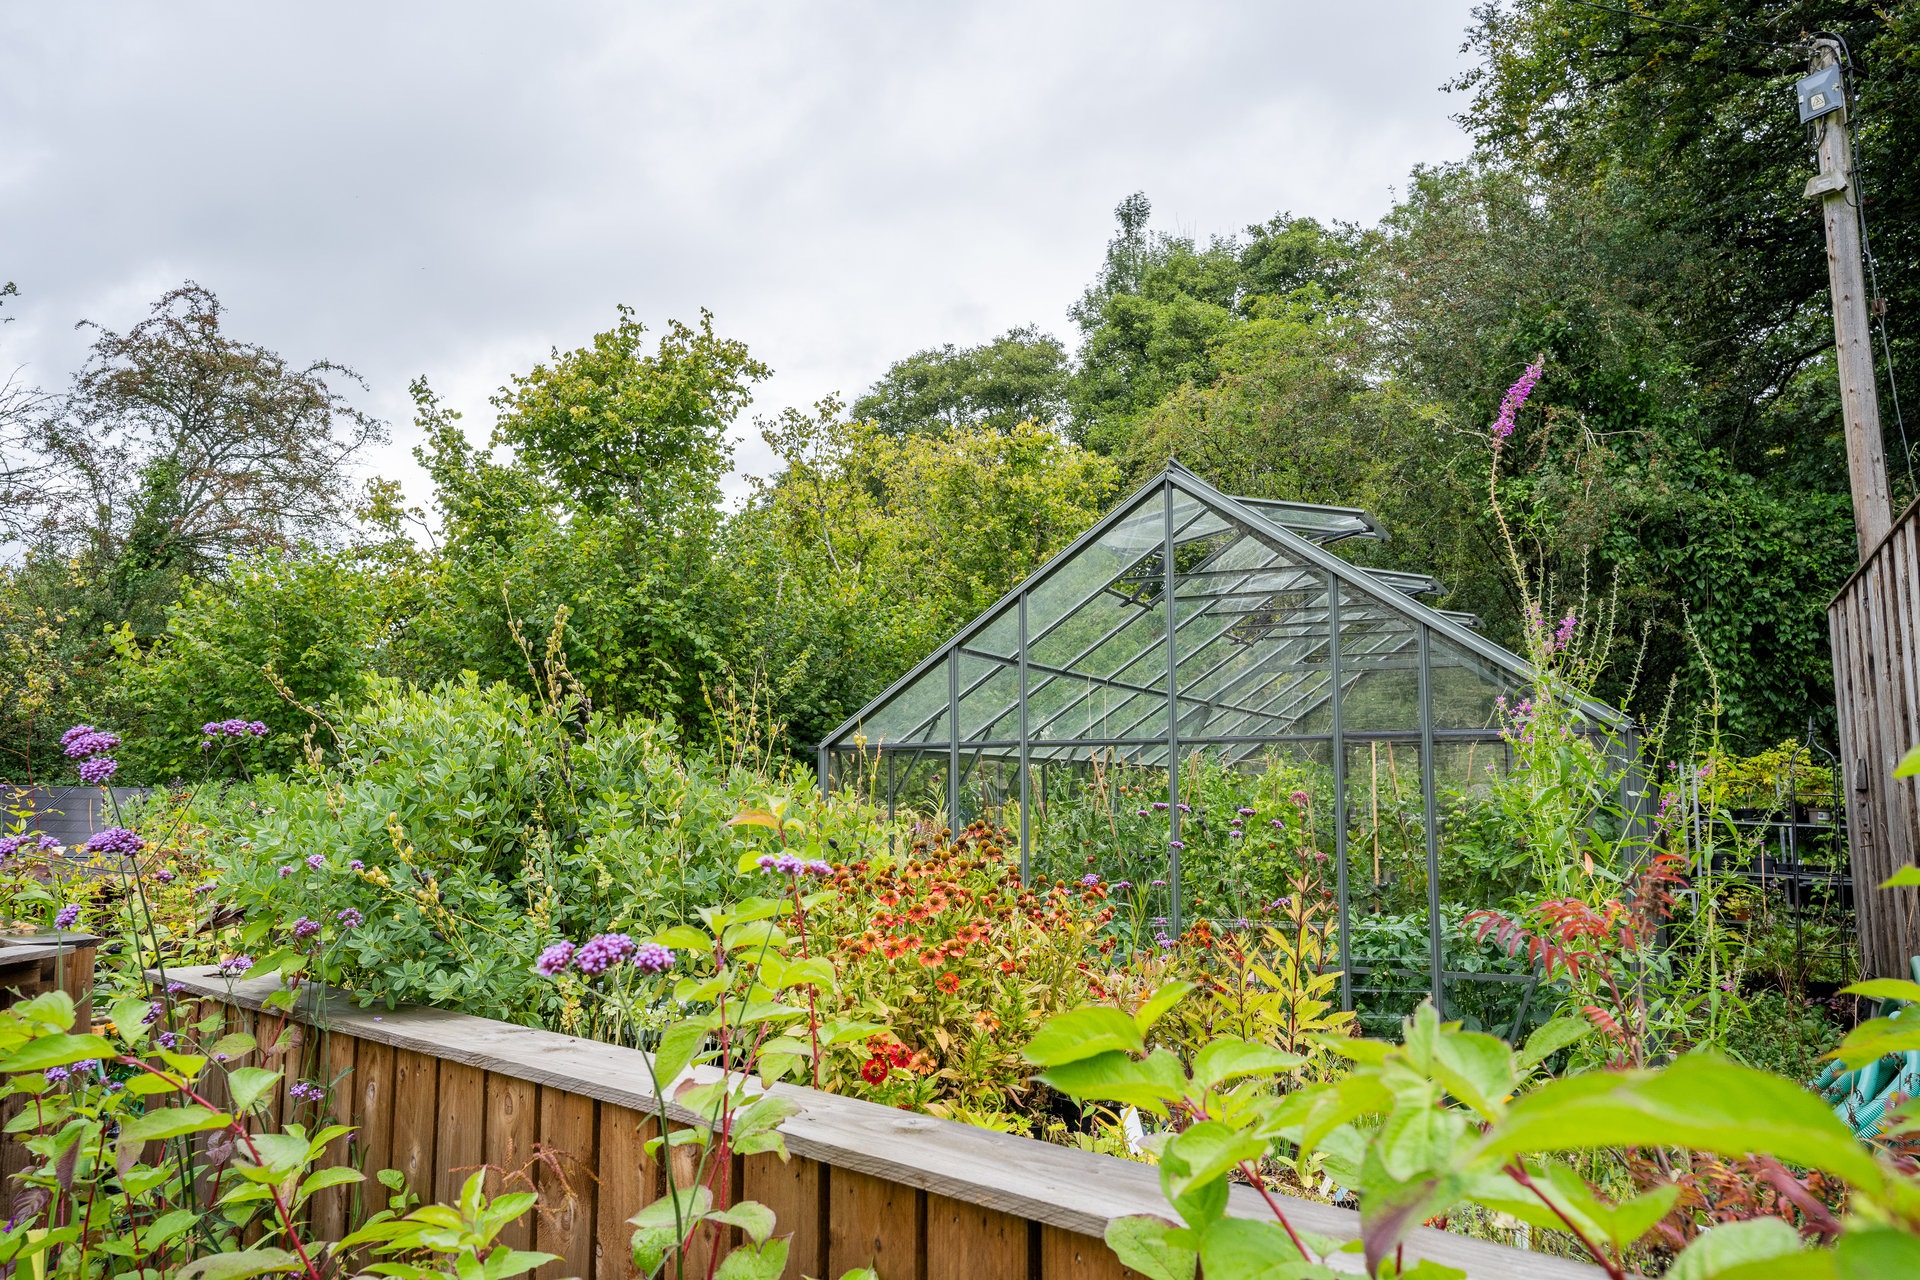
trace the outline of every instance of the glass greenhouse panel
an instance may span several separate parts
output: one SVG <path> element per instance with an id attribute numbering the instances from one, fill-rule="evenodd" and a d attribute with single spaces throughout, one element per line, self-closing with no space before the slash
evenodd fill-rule
<path id="1" fill-rule="evenodd" d="M 1119 584 L 1132 582 L 1145 557 L 1158 557 L 1164 541 L 1165 511 L 1164 494 L 1157 491 L 1144 499 L 1116 526 L 1065 561 L 1042 570 L 1038 582 L 1027 590 L 1028 634 L 1030 651 L 1064 619 L 1101 593 L 1121 591 Z"/>
<path id="2" fill-rule="evenodd" d="M 912 742 L 947 742 L 948 673 L 944 662 L 937 662 L 911 683 L 869 713 L 863 713 L 853 731 L 843 734 L 843 739 L 862 738 L 868 746 Z"/>
<path id="3" fill-rule="evenodd" d="M 1486 658 L 1441 635 L 1433 634 L 1429 638 L 1430 676 L 1435 729 L 1497 731 L 1502 727 L 1498 701 L 1504 698 L 1509 707 L 1524 698 L 1525 681 L 1499 668 Z"/>
<path id="4" fill-rule="evenodd" d="M 1381 731 L 1418 731 L 1422 723 L 1420 688 L 1420 627 L 1403 612 L 1380 597 L 1366 594 L 1351 586 L 1342 586 L 1339 615 L 1339 657 L 1344 731 L 1350 732 Z"/>

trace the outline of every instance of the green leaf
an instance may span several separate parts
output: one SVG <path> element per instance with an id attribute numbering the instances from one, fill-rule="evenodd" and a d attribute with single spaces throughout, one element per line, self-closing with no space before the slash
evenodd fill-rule
<path id="1" fill-rule="evenodd" d="M 1054 1067 L 1087 1059 L 1110 1051 L 1139 1052 L 1144 1048 L 1143 1036 L 1134 1019 L 1109 1006 L 1085 1006 L 1054 1017 L 1039 1030 L 1024 1050 L 1026 1061 L 1047 1067 Z"/>
<path id="2" fill-rule="evenodd" d="M 228 1082 L 232 1103 L 237 1111 L 251 1110 L 281 1082 L 282 1071 L 255 1067 L 241 1067 L 229 1072 Z"/>
<path id="3" fill-rule="evenodd" d="M 111 1061 L 118 1057 L 118 1049 L 104 1037 L 92 1034 L 57 1034 L 37 1038 L 26 1043 L 0 1059 L 0 1072 L 15 1073 L 44 1070 L 51 1067 L 68 1065 L 89 1059 Z"/>
<path id="4" fill-rule="evenodd" d="M 161 1108 L 123 1121 L 120 1138 L 124 1142 L 140 1142 L 164 1139 L 227 1127 L 231 1122 L 231 1116 L 214 1112 L 197 1103 L 182 1106 Z"/>
<path id="5" fill-rule="evenodd" d="M 666 1090 L 693 1060 L 707 1036 L 707 1028 L 700 1021 L 686 1020 L 670 1025 L 663 1034 L 654 1054 L 654 1069 L 659 1089 Z"/>
<path id="6" fill-rule="evenodd" d="M 1920 886 L 1920 866 L 1909 866 L 1901 868 L 1879 886 L 1883 889 L 1887 888 Z"/>
<path id="7" fill-rule="evenodd" d="M 712 1192 L 705 1186 L 673 1188 L 669 1194 L 654 1201 L 627 1220 L 629 1224 L 642 1229 L 661 1227 L 684 1227 L 693 1220 L 704 1217 L 712 1207 Z"/>
<path id="8" fill-rule="evenodd" d="M 1193 1124 L 1170 1139 L 1162 1150 L 1160 1166 L 1163 1189 L 1169 1200 L 1175 1200 L 1196 1184 L 1222 1179 L 1230 1171 L 1245 1161 L 1257 1160 L 1267 1152 L 1268 1142 L 1218 1120 L 1205 1120 Z"/>
<path id="9" fill-rule="evenodd" d="M 1836 1280 L 1877 1280 L 1881 1277 L 1920 1275 L 1920 1238 L 1906 1232 L 1883 1228 L 1846 1232 L 1839 1238 L 1834 1253 Z"/>
<path id="10" fill-rule="evenodd" d="M 359 1171 L 345 1167 L 333 1166 L 318 1170 L 303 1181 L 298 1189 L 298 1198 L 303 1200 L 318 1191 L 329 1187 L 361 1182 L 365 1178 Z"/>
<path id="11" fill-rule="evenodd" d="M 1893 773 L 1893 777 L 1906 777 L 1920 775 L 1920 745 L 1909 750 L 1896 766 Z"/>
<path id="12" fill-rule="evenodd" d="M 776 1226 L 773 1212 L 764 1205 L 753 1201 L 743 1201 L 725 1209 L 708 1215 L 708 1221 L 719 1222 L 739 1228 L 757 1245 L 765 1242 Z"/>
<path id="13" fill-rule="evenodd" d="M 723 1259 L 714 1274 L 714 1280 L 778 1280 L 785 1270 L 789 1251 L 789 1241 L 783 1238 L 733 1250 Z"/>
<path id="14" fill-rule="evenodd" d="M 176 1273 L 177 1280 L 242 1280 L 261 1275 L 302 1270 L 302 1265 L 297 1256 L 285 1250 L 265 1248 L 211 1255 L 190 1261 Z"/>
<path id="15" fill-rule="evenodd" d="M 1306 1260 L 1279 1223 L 1271 1220 L 1221 1218 L 1201 1234 L 1199 1252 L 1202 1274 L 1209 1280 L 1303 1280 L 1311 1276 L 1333 1275 L 1332 1271 Z"/>
<path id="16" fill-rule="evenodd" d="M 1158 1050 L 1143 1060 L 1136 1060 L 1125 1053 L 1113 1050 L 1088 1058 L 1067 1062 L 1040 1075 L 1039 1079 L 1063 1093 L 1076 1098 L 1104 1100 L 1132 1106 L 1163 1116 L 1168 1113 L 1167 1103 L 1184 1098 L 1191 1086 L 1177 1059 L 1164 1050 Z"/>
<path id="17" fill-rule="evenodd" d="M 1195 1057 L 1193 1067 L 1194 1084 L 1202 1088 L 1211 1089 L 1228 1080 L 1254 1075 L 1273 1076 L 1304 1064 L 1304 1058 L 1238 1039 L 1220 1038 L 1209 1042 Z"/>
<path id="18" fill-rule="evenodd" d="M 145 1020 L 151 1009 L 151 1002 L 135 998 L 125 998 L 115 1002 L 109 1012 L 109 1017 L 119 1035 L 130 1043 L 135 1043 L 144 1038 L 150 1029 Z"/>
<path id="19" fill-rule="evenodd" d="M 1843 988 L 1842 993 L 1882 1000 L 1895 1000 L 1911 1003 L 1920 1003 L 1920 984 L 1904 980 L 1882 978 L 1865 980 Z"/>
<path id="20" fill-rule="evenodd" d="M 1780 1258 L 1799 1253 L 1802 1247 L 1798 1232 L 1778 1218 L 1765 1217 L 1719 1225 L 1699 1235 L 1677 1258 L 1666 1274 L 1666 1280 L 1705 1280 L 1722 1276 L 1736 1266 Z"/>
<path id="21" fill-rule="evenodd" d="M 244 1032 L 234 1032 L 223 1036 L 209 1048 L 209 1053 L 224 1055 L 227 1060 L 235 1059 L 253 1051 L 259 1046 L 254 1036 Z"/>
<path id="22" fill-rule="evenodd" d="M 1539 1027 L 1529 1036 L 1524 1048 L 1519 1051 L 1519 1058 L 1523 1066 L 1530 1069 L 1537 1066 L 1559 1050 L 1577 1042 L 1593 1032 L 1593 1025 L 1584 1018 L 1565 1017 L 1554 1019 Z"/>
<path id="23" fill-rule="evenodd" d="M 1431 1068 L 1434 1075 L 1456 1099 L 1489 1120 L 1497 1118 L 1517 1083 L 1512 1051 L 1504 1041 L 1484 1033 L 1454 1032 L 1439 1036 L 1433 1046 Z"/>
<path id="24" fill-rule="evenodd" d="M 1197 987 L 1194 983 L 1182 980 L 1165 984 L 1152 993 L 1132 1016 L 1142 1037 L 1168 1012 L 1182 999 Z"/>
<path id="25" fill-rule="evenodd" d="M 1130 1216 L 1109 1220 L 1103 1239 L 1123 1265 L 1151 1280 L 1194 1280 L 1198 1255 L 1193 1243 L 1194 1233 L 1164 1220 L 1148 1216 Z"/>
<path id="26" fill-rule="evenodd" d="M 1494 1155 L 1632 1146 L 1678 1146 L 1730 1156 L 1767 1152 L 1791 1163 L 1827 1170 L 1873 1194 L 1885 1180 L 1873 1158 L 1821 1099 L 1790 1081 L 1706 1054 L 1693 1054 L 1660 1072 L 1594 1072 L 1553 1081 L 1513 1104 L 1504 1119 L 1488 1135 L 1484 1153 Z"/>
<path id="27" fill-rule="evenodd" d="M 710 952 L 713 947 L 713 938 L 703 931 L 685 924 L 670 927 L 656 934 L 653 940 L 660 945 L 676 950 L 687 950 Z"/>

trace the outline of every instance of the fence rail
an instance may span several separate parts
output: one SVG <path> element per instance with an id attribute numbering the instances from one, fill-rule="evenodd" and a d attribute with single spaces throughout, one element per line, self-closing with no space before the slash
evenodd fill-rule
<path id="1" fill-rule="evenodd" d="M 1891 531 L 1844 584 L 1829 606 L 1841 760 L 1846 789 L 1851 869 L 1863 975 L 1870 977 L 1908 977 L 1910 958 L 1920 954 L 1920 890 L 1879 888 L 1898 868 L 1913 865 L 1920 846 L 1920 791 L 1914 780 L 1893 778 L 1893 769 L 1906 751 L 1920 741 L 1920 502 L 1903 511 Z"/>
<path id="2" fill-rule="evenodd" d="M 642 1052 L 439 1010 L 359 1008 L 339 993 L 309 987 L 291 1016 L 265 1008 L 276 980 L 228 981 L 205 968 L 166 973 L 258 1037 L 266 1063 L 332 1086 L 326 1104 L 292 1104 L 284 1086 L 274 1104 L 276 1119 L 313 1120 L 293 1107 L 327 1107 L 334 1119 L 359 1127 L 354 1162 L 368 1170 L 395 1167 L 422 1198 L 448 1198 L 474 1168 L 526 1169 L 556 1205 L 507 1241 L 561 1255 L 539 1279 L 626 1280 L 631 1274 L 628 1218 L 663 1191 L 664 1171 L 643 1152 L 661 1114 Z M 792 1239 L 787 1276 L 833 1277 L 852 1267 L 873 1265 L 883 1280 L 1110 1280 L 1132 1276 L 1100 1239 L 1111 1218 L 1140 1213 L 1167 1215 L 1155 1171 L 1148 1166 L 805 1089 L 776 1085 L 801 1108 L 780 1127 L 792 1159 L 758 1154 L 736 1161 L 732 1181 L 740 1197 L 767 1203 Z M 1421 1227 L 1406 1253 L 1467 1270 L 1473 1280 L 1560 1280 L 1601 1274 L 1582 1264 Z M 1286 1207 L 1298 1228 L 1342 1238 L 1359 1236 L 1357 1213 L 1292 1199 Z M 343 1188 L 324 1194 L 315 1221 L 322 1238 L 335 1238 L 360 1211 Z M 1270 1213 L 1250 1187 L 1235 1187 L 1229 1212 L 1259 1218 Z M 1358 1255 L 1343 1255 L 1339 1261 L 1359 1272 Z M 574 1194 L 560 1196 L 560 1172 Z"/>

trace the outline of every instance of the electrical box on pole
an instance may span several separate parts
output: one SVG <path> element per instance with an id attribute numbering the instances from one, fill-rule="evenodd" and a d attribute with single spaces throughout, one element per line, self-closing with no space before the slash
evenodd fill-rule
<path id="1" fill-rule="evenodd" d="M 1819 173 L 1806 184 L 1805 196 L 1822 201 L 1836 342 L 1836 367 L 1840 389 L 1859 558 L 1864 561 L 1890 532 L 1892 509 L 1880 418 L 1863 267 L 1859 201 L 1839 46 L 1824 38 L 1815 40 L 1811 72 L 1797 84 L 1800 119 L 1819 129 Z"/>

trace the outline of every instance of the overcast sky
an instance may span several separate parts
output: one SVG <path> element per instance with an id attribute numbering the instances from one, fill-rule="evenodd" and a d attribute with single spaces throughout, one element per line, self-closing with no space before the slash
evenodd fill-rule
<path id="1" fill-rule="evenodd" d="M 1120 198 L 1146 190 L 1157 228 L 1207 236 L 1287 211 L 1330 219 L 1377 219 L 1414 164 L 1460 158 L 1468 149 L 1441 84 L 1456 73 L 1471 0 L 1269 0 L 1265 3 L 619 3 L 70 3 L 0 8 L 0 275 L 21 287 L 0 335 L 0 361 L 46 387 L 63 386 L 82 355 L 81 317 L 125 328 L 164 290 L 190 277 L 218 292 L 234 334 L 301 361 L 324 357 L 355 366 L 370 384 L 359 403 L 392 423 L 394 442 L 369 462 L 424 500 L 424 481 L 409 458 L 408 379 L 423 372 L 483 438 L 492 390 L 556 346 L 580 346 L 627 302 L 651 328 L 704 307 L 775 370 L 738 430 L 741 471 L 769 470 L 751 416 L 863 389 L 896 358 L 938 342 L 971 343 L 1031 322 L 1071 340 L 1066 310 L 1095 272 Z"/>

